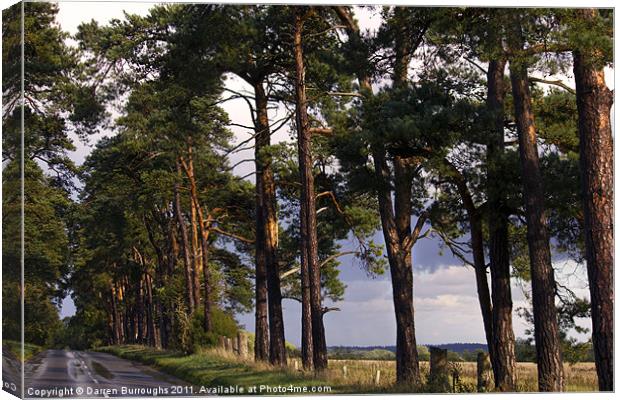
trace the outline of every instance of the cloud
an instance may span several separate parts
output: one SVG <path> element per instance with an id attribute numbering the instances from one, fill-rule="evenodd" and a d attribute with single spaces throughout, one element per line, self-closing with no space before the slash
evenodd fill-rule
<path id="1" fill-rule="evenodd" d="M 414 273 L 414 300 L 417 341 L 423 344 L 434 344 L 452 342 L 485 342 L 483 328 L 477 299 L 474 273 L 471 269 L 459 266 L 451 266 L 421 273 Z M 325 317 L 326 337 L 329 345 L 394 345 L 396 340 L 396 327 L 392 296 L 391 280 L 387 279 L 357 279 L 348 282 L 344 301 L 329 305 L 339 307 L 340 311 L 329 312 Z M 284 308 L 287 340 L 300 345 L 300 304 L 286 300 Z M 252 331 L 254 324 L 253 315 L 246 315 L 239 318 Z"/>

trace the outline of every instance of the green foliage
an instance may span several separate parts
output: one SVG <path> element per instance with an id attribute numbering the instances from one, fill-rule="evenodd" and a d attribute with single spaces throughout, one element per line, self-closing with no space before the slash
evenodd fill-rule
<path id="1" fill-rule="evenodd" d="M 574 332 L 582 334 L 587 334 L 590 330 L 580 325 L 578 319 L 590 318 L 590 302 L 585 299 L 578 298 L 570 290 L 559 296 L 561 301 L 559 306 L 557 307 L 560 332 L 560 338 L 564 360 L 572 365 L 579 362 L 590 362 L 594 360 L 592 341 L 591 339 L 584 342 L 580 342 L 575 338 L 569 335 Z M 530 361 L 535 362 L 535 349 L 533 345 L 533 315 L 530 308 L 521 308 L 517 310 L 520 316 L 528 322 L 530 327 L 526 331 L 527 338 L 517 340 L 517 347 L 521 345 L 520 353 L 523 358 L 519 358 L 519 352 L 517 352 L 517 360 Z"/>
<path id="2" fill-rule="evenodd" d="M 235 360 L 207 351 L 190 355 L 181 354 L 173 351 L 159 350 L 133 345 L 135 346 L 122 346 L 106 347 L 99 349 L 123 358 L 144 363 L 199 387 L 221 387 L 238 386 L 249 387 L 259 384 L 275 386 L 285 383 L 295 385 L 312 386 L 325 385 L 326 383 L 315 376 L 297 373 L 282 369 L 272 368 L 256 368 L 248 365 L 243 361 Z"/>
<path id="3" fill-rule="evenodd" d="M 430 361 L 430 351 L 428 347 L 427 346 L 419 345 L 417 346 L 418 356 L 420 361 Z"/>
<path id="4" fill-rule="evenodd" d="M 533 112 L 535 112 L 537 133 L 543 139 L 545 143 L 552 144 L 558 147 L 561 152 L 565 154 L 578 154 L 579 150 L 579 139 L 577 129 L 577 107 L 575 95 L 564 90 L 552 89 L 547 93 L 535 97 L 533 103 Z"/>
<path id="5" fill-rule="evenodd" d="M 206 334 L 203 329 L 204 317 L 204 313 L 202 307 L 196 310 L 191 320 L 190 336 L 192 352 L 196 352 L 199 348 L 213 347 L 217 346 L 219 337 L 223 336 L 231 338 L 235 338 L 239 329 L 238 325 L 233 316 L 226 312 L 218 308 L 212 308 L 212 330 Z"/>
<path id="6" fill-rule="evenodd" d="M 107 332 L 106 316 L 103 309 L 95 307 L 80 308 L 75 315 L 63 319 L 60 326 L 53 334 L 51 347 L 56 348 L 66 348 L 78 350 L 88 350 L 103 345 L 108 341 Z"/>
<path id="7" fill-rule="evenodd" d="M 287 353 L 288 358 L 301 358 L 301 353 L 300 349 L 293 344 L 285 340 L 285 346 Z M 255 333 L 246 331 L 248 338 L 248 344 L 249 344 L 248 348 L 249 354 L 254 354 L 255 338 Z"/>
<path id="8" fill-rule="evenodd" d="M 2 341 L 3 353 L 5 357 L 7 356 L 15 360 L 21 359 L 22 343 L 21 341 L 16 341 L 3 339 Z M 28 343 L 23 343 L 24 351 L 24 356 L 22 361 L 27 361 L 40 352 L 44 350 L 44 348 L 40 346 L 34 344 Z"/>
<path id="9" fill-rule="evenodd" d="M 47 111 L 58 111 L 60 106 L 67 105 L 66 92 L 70 79 L 72 69 L 76 67 L 77 60 L 75 51 L 64 44 L 69 35 L 62 31 L 55 20 L 58 12 L 58 6 L 52 3 L 40 2 L 25 2 L 24 7 L 24 49 L 25 53 L 24 68 L 24 91 L 30 107 L 38 112 Z M 16 106 L 16 98 L 20 96 L 21 54 L 21 2 L 3 10 L 3 96 L 9 115 Z"/>
<path id="10" fill-rule="evenodd" d="M 24 99 L 24 157 L 46 164 L 64 184 L 70 185 L 69 180 L 75 171 L 75 166 L 66 153 L 75 148 L 69 136 L 69 118 L 73 112 L 73 93 L 76 87 L 72 81 L 79 63 L 77 53 L 65 43 L 68 35 L 60 29 L 55 20 L 59 8 L 55 4 L 43 2 L 24 2 Z M 19 155 L 21 143 L 21 111 L 19 104 L 21 89 L 21 2 L 3 11 L 3 160 L 15 160 Z M 73 123 L 72 127 L 77 129 L 78 125 Z"/>
<path id="11" fill-rule="evenodd" d="M 582 53 L 590 55 L 592 64 L 597 67 L 606 66 L 613 66 L 613 26 L 614 10 L 610 9 L 597 9 L 593 19 L 589 19 L 583 18 L 576 9 L 558 9 L 553 11 L 560 20 L 566 25 L 566 29 L 562 29 L 559 40 Z"/>
<path id="12" fill-rule="evenodd" d="M 580 342 L 574 338 L 570 337 L 562 340 L 562 350 L 563 360 L 571 365 L 574 365 L 581 362 L 595 362 L 593 348 L 591 340 L 584 342 Z"/>
<path id="13" fill-rule="evenodd" d="M 536 362 L 536 350 L 534 345 L 530 339 L 517 338 L 515 342 L 515 357 L 518 362 Z"/>
<path id="14" fill-rule="evenodd" d="M 124 115 L 117 120 L 120 132 L 114 137 L 101 140 L 85 162 L 83 170 L 84 187 L 76 223 L 79 229 L 80 261 L 73 275 L 74 299 L 79 309 L 86 308 L 98 297 L 110 300 L 110 287 L 123 282 L 127 294 L 120 302 L 121 312 L 130 312 L 141 300 L 134 295 L 133 285 L 139 285 L 144 273 L 154 274 L 153 300 L 164 304 L 172 321 L 172 346 L 189 353 L 198 346 L 214 344 L 213 336 L 201 336 L 201 314 L 187 315 L 182 256 L 170 241 L 178 241 L 177 222 L 171 209 L 176 185 L 182 186 L 180 207 L 188 213 L 193 205 L 187 187 L 195 183 L 199 203 L 206 217 L 217 218 L 217 227 L 224 231 L 252 235 L 247 227 L 251 217 L 253 190 L 252 184 L 239 181 L 228 172 L 227 161 L 221 153 L 229 148 L 230 131 L 226 127 L 228 120 L 223 110 L 212 104 L 219 88 L 215 86 L 209 94 L 200 95 L 171 81 L 156 81 L 135 86 L 126 106 Z M 240 255 L 253 251 L 245 244 L 230 245 L 230 238 L 212 233 L 208 243 L 212 291 L 211 302 L 231 312 L 246 312 L 252 305 L 251 269 Z M 179 166 L 191 159 L 194 173 L 192 183 Z M 85 275 L 98 276 L 93 285 L 83 285 Z M 211 209 L 219 209 L 223 216 L 208 214 Z M 190 215 L 182 215 L 183 219 L 190 222 Z"/>
<path id="15" fill-rule="evenodd" d="M 328 162 L 333 162 L 333 158 L 318 138 L 313 144 L 313 150 L 317 160 L 314 168 L 317 197 L 317 209 L 322 210 L 317 214 L 318 228 L 319 261 L 321 265 L 322 288 L 324 297 L 336 302 L 343 299 L 346 287 L 338 277 L 340 273 L 339 267 L 346 256 L 354 256 L 351 261 L 372 277 L 384 272 L 386 263 L 382 250 L 372 239 L 379 223 L 375 199 L 369 195 L 362 195 L 350 189 L 340 173 L 331 173 L 324 165 Z M 283 271 L 297 271 L 293 274 L 289 274 L 283 282 L 283 292 L 286 297 L 300 299 L 299 274 L 300 259 L 299 252 L 299 205 L 300 187 L 296 184 L 298 172 L 296 148 L 289 144 L 281 144 L 271 147 L 275 149 L 273 162 L 280 207 L 280 218 L 285 226 L 280 235 L 280 260 L 288 260 L 287 264 L 282 266 Z M 353 248 L 343 246 L 343 242 L 350 239 L 355 243 Z"/>
<path id="16" fill-rule="evenodd" d="M 3 11 L 3 332 L 6 339 L 20 339 L 19 299 L 21 183 L 25 185 L 25 339 L 35 345 L 87 349 L 112 342 L 112 319 L 128 316 L 144 305 L 145 282 L 152 282 L 152 301 L 162 308 L 171 328 L 170 346 L 187 354 L 216 345 L 219 335 L 234 337 L 239 329 L 233 315 L 252 311 L 255 201 L 253 184 L 231 174 L 232 120 L 220 106 L 227 73 L 235 74 L 255 89 L 264 89 L 271 105 L 292 106 L 293 91 L 291 38 L 293 6 L 169 5 L 153 7 L 147 16 L 130 15 L 102 26 L 94 21 L 80 25 L 74 49 L 56 22 L 57 4 L 24 2 L 26 59 L 21 60 L 21 3 Z M 412 215 L 428 208 L 433 231 L 454 242 L 468 236 L 469 221 L 456 180 L 462 178 L 476 208 L 485 221 L 488 187 L 508 195 L 513 276 L 526 283 L 530 278 L 517 148 L 508 145 L 502 157 L 489 161 L 486 156 L 491 117 L 486 110 L 484 62 L 505 57 L 503 46 L 504 27 L 518 19 L 529 47 L 541 44 L 585 53 L 596 66 L 612 66 L 612 10 L 599 10 L 590 21 L 573 9 L 383 8 L 383 26 L 359 40 L 344 37 L 331 7 L 317 7 L 307 16 L 303 34 L 311 126 L 331 126 L 332 136 L 314 135 L 312 145 L 317 196 L 319 252 L 323 298 L 335 302 L 345 300 L 346 286 L 339 276 L 342 266 L 356 262 L 371 278 L 386 271 L 382 246 L 372 240 L 380 226 L 373 156 L 386 156 L 389 178 L 385 183 L 391 195 L 395 181 L 392 161 L 396 156 L 412 160 Z M 555 253 L 582 261 L 584 251 L 579 186 L 578 143 L 575 96 L 567 91 L 541 88 L 532 83 L 533 109 L 540 145 L 548 222 Z M 279 257 L 282 272 L 293 271 L 283 282 L 284 297 L 299 299 L 299 171 L 295 149 L 286 143 L 265 146 L 257 157 L 272 159 L 276 177 L 280 228 Z M 188 315 L 179 227 L 191 228 L 195 206 L 204 212 L 210 231 L 207 246 L 212 284 L 212 332 L 204 333 L 201 308 Z M 208 384 L 236 382 L 216 368 L 230 367 L 248 379 L 290 377 L 281 372 L 255 372 L 206 355 L 168 357 L 171 353 L 135 354 L 135 348 L 113 350 L 152 362 Z M 589 304 L 563 289 L 558 291 L 564 358 L 571 363 L 591 359 L 591 342 L 580 343 L 567 332 L 588 332 L 577 323 L 588 316 Z M 565 53 L 516 51 L 509 55 L 510 62 L 525 62 L 542 74 L 565 73 L 571 64 Z M 76 168 L 68 154 L 76 148 L 71 131 L 83 139 L 89 133 L 103 129 L 115 135 L 101 139 L 82 167 Z M 392 88 L 388 80 L 398 74 L 396 57 L 423 67 Z M 356 93 L 353 74 L 361 70 L 380 85 L 376 93 Z M 377 349 L 366 352 L 335 352 L 340 357 L 392 360 L 393 352 Z M 60 322 L 57 304 L 70 291 L 78 313 Z M 517 341 L 518 360 L 535 360 L 531 339 Z M 506 100 L 506 140 L 516 138 L 510 93 Z M 20 110 L 21 62 L 25 62 L 25 106 Z M 83 183 L 76 205 L 71 199 L 76 173 Z M 472 360 L 476 354 L 448 352 L 450 361 Z M 492 168 L 502 172 L 502 182 L 488 182 L 486 173 Z M 126 341 L 142 340 L 131 326 L 123 326 Z M 121 105 L 121 117 L 111 122 L 109 105 Z M 192 181 L 181 166 L 191 158 L 195 172 Z M 405 55 L 403 47 L 422 43 L 425 50 Z M 18 166 L 22 133 L 24 141 L 24 172 Z M 175 219 L 175 192 L 179 193 L 182 212 Z M 421 361 L 430 358 L 427 347 L 418 347 Z M 188 195 L 190 184 L 196 184 L 197 202 Z M 233 97 L 252 102 L 250 97 L 234 92 Z M 192 258 L 197 260 L 199 251 L 192 242 Z M 22 110 L 26 130 L 21 132 Z M 522 316 L 531 320 L 529 309 Z"/>
<path id="17" fill-rule="evenodd" d="M 66 192 L 56 187 L 35 162 L 27 160 L 24 165 L 24 210 L 25 215 L 24 228 L 25 245 L 24 249 L 25 311 L 24 324 L 26 341 L 39 345 L 47 345 L 54 328 L 59 322 L 56 304 L 63 294 L 58 285 L 66 273 L 69 256 L 69 245 L 64 218 L 70 203 Z M 4 338 L 19 340 L 21 336 L 20 292 L 21 256 L 20 237 L 21 219 L 20 170 L 18 162 L 9 162 L 3 169 L 3 307 L 5 311 L 3 321 Z"/>
<path id="18" fill-rule="evenodd" d="M 395 353 L 389 350 L 379 348 L 367 350 L 368 349 L 359 349 L 343 347 L 336 347 L 329 350 L 328 354 L 330 358 L 334 359 L 351 360 L 395 360 Z"/>

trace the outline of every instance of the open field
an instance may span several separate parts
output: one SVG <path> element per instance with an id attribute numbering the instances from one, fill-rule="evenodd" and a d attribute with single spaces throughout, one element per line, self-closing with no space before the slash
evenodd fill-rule
<path id="1" fill-rule="evenodd" d="M 387 388 L 395 383 L 395 361 L 347 360 L 329 360 L 329 382 L 339 382 L 364 386 L 372 386 L 376 377 L 376 370 L 380 371 L 380 386 Z M 564 369 L 567 383 L 566 390 L 579 392 L 598 391 L 596 372 L 594 363 L 578 363 L 574 365 L 565 364 Z M 476 362 L 450 362 L 450 370 L 458 372 L 458 381 L 450 380 L 457 392 L 472 392 L 476 390 Z M 537 371 L 535 363 L 522 362 L 517 364 L 518 384 L 518 390 L 525 392 L 537 392 Z M 429 375 L 429 362 L 420 362 L 423 378 Z M 344 379 L 343 365 L 347 367 L 347 378 Z"/>
<path id="2" fill-rule="evenodd" d="M 282 369 L 249 360 L 240 360 L 235 355 L 218 350 L 204 350 L 196 354 L 188 355 L 138 346 L 118 346 L 102 348 L 97 350 L 113 353 L 118 356 L 145 363 L 196 385 L 238 385 L 243 386 L 266 385 L 327 386 L 331 386 L 331 393 L 412 392 L 409 388 L 395 388 L 395 361 L 349 360 L 330 360 L 328 370 L 320 375 L 316 375 L 295 370 L 301 363 L 298 359 L 290 359 L 287 367 Z M 594 363 L 580 363 L 572 366 L 565 364 L 567 391 L 597 391 L 597 382 Z M 473 392 L 476 388 L 476 364 L 472 362 L 451 363 L 451 368 L 459 370 L 459 380 L 455 383 L 454 390 L 458 392 Z M 518 363 L 519 391 L 532 392 L 537 390 L 536 366 L 532 363 Z M 422 376 L 427 377 L 429 370 L 429 362 L 421 362 Z M 379 370 L 379 383 L 375 382 Z M 345 378 L 343 366 L 347 371 Z"/>

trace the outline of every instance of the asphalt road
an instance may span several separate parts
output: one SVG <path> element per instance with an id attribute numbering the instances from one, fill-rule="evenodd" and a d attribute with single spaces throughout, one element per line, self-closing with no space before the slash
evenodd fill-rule
<path id="1" fill-rule="evenodd" d="M 174 377 L 162 373 L 141 364 L 119 358 L 110 354 L 86 351 L 54 350 L 47 350 L 33 357 L 25 366 L 25 397 L 33 398 L 84 397 L 151 397 L 155 395 L 160 396 L 186 396 L 191 395 L 191 385 Z"/>

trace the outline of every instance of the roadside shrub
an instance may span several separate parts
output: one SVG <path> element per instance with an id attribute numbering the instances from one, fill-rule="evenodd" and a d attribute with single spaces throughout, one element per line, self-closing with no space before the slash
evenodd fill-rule
<path id="1" fill-rule="evenodd" d="M 183 308 L 177 308 L 175 311 L 175 319 L 174 317 L 175 330 L 177 334 L 173 341 L 173 347 L 179 349 L 185 353 L 189 355 L 193 350 L 192 329 L 192 322 L 189 315 L 185 311 Z"/>
<path id="2" fill-rule="evenodd" d="M 293 358 L 301 358 L 301 350 L 299 349 L 293 344 L 285 340 L 285 345 L 287 356 Z M 248 342 L 249 346 L 248 348 L 249 354 L 254 354 L 255 338 L 255 334 L 252 332 L 247 332 L 248 338 Z"/>
<path id="3" fill-rule="evenodd" d="M 203 328 L 204 320 L 204 312 L 202 306 L 194 312 L 191 320 L 190 335 L 192 353 L 201 348 L 217 346 L 219 336 L 224 336 L 232 338 L 236 336 L 239 329 L 238 325 L 233 316 L 220 309 L 219 307 L 212 307 L 211 312 L 212 329 L 209 333 L 205 333 Z"/>

